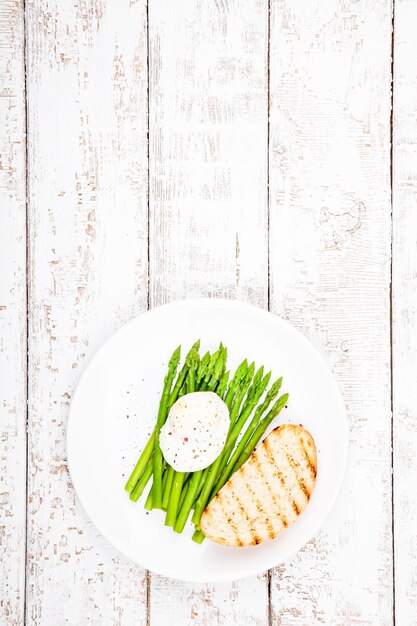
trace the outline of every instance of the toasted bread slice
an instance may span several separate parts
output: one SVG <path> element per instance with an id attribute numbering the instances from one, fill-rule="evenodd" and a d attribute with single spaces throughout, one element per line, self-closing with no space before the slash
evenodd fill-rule
<path id="1" fill-rule="evenodd" d="M 316 448 L 312 437 L 302 426 L 287 424 L 279 427 L 272 431 L 244 464 L 229 480 L 206 508 L 201 519 L 200 526 L 206 537 L 218 543 L 233 546 L 250 546 L 275 537 L 296 520 L 308 503 L 316 482 L 317 462 Z"/>

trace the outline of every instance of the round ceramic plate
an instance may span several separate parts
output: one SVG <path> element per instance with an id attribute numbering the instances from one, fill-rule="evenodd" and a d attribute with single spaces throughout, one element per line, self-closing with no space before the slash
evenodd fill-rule
<path id="1" fill-rule="evenodd" d="M 73 484 L 85 511 L 102 534 L 122 553 L 142 566 L 160 574 L 188 581 L 225 581 L 257 574 L 287 559 L 314 535 L 328 514 L 340 488 L 347 456 L 348 434 L 344 404 L 337 384 L 328 366 L 314 347 L 288 323 L 263 310 L 239 302 L 211 299 L 181 301 L 155 308 L 130 322 L 111 337 L 89 363 L 75 392 L 70 411 L 67 435 L 68 461 Z M 202 352 L 216 349 L 221 340 L 228 349 L 230 369 L 246 357 L 273 372 L 273 378 L 284 375 L 282 390 L 290 393 L 288 406 L 273 424 L 302 423 L 314 437 L 318 453 L 318 470 L 317 483 L 308 507 L 292 526 L 274 540 L 246 548 L 225 547 L 206 540 L 201 546 L 191 540 L 192 528 L 191 523 L 180 536 L 164 525 L 164 514 L 160 511 L 145 512 L 143 496 L 136 504 L 130 501 L 124 485 L 153 428 L 167 363 L 175 347 L 181 344 L 185 353 L 197 338 L 201 339 Z"/>

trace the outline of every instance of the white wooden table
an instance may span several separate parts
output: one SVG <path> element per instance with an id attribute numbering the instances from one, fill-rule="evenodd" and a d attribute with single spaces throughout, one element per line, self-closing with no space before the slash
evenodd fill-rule
<path id="1" fill-rule="evenodd" d="M 0 1 L 0 625 L 142 626 L 319 626 L 417 626 L 417 39 L 417 0 L 344 0 L 64 0 L 4 0 Z M 222 296 L 250 301 L 291 321 L 327 356 L 341 385 L 348 409 L 351 438 L 349 466 L 341 497 L 321 532 L 292 560 L 259 577 L 224 585 L 197 585 L 175 582 L 143 571 L 115 552 L 86 518 L 75 497 L 66 467 L 65 428 L 72 392 L 91 355 L 115 329 L 147 308 L 169 300 L 199 295 Z"/>

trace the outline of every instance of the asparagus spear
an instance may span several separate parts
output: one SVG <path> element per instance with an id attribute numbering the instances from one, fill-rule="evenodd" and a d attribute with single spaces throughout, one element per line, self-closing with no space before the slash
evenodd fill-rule
<path id="1" fill-rule="evenodd" d="M 152 504 L 152 488 L 151 488 L 148 494 L 147 498 L 145 502 L 144 508 L 149 511 L 150 509 L 151 511 L 153 507 Z"/>
<path id="2" fill-rule="evenodd" d="M 147 484 L 152 474 L 153 468 L 152 463 L 150 463 L 146 466 L 145 470 L 140 478 L 137 482 L 135 487 L 132 491 L 130 495 L 130 499 L 134 502 L 138 500 Z"/>
<path id="3" fill-rule="evenodd" d="M 174 477 L 166 514 L 165 525 L 168 526 L 174 526 L 176 519 L 179 502 L 181 496 L 181 492 L 184 481 L 186 474 L 185 472 L 176 472 L 174 473 Z"/>
<path id="4" fill-rule="evenodd" d="M 219 348 L 211 355 L 210 360 L 205 371 L 204 377 L 201 381 L 199 386 L 199 390 L 204 391 L 208 389 L 208 386 L 217 364 L 219 360 L 221 361 L 223 353 L 223 348 L 221 342 Z"/>
<path id="5" fill-rule="evenodd" d="M 195 391 L 196 387 L 196 380 L 195 375 L 197 367 L 197 364 L 191 367 L 189 371 L 189 374 L 187 378 L 187 393 L 192 393 Z"/>
<path id="6" fill-rule="evenodd" d="M 125 486 L 125 490 L 131 493 L 144 470 L 151 458 L 153 452 L 154 446 L 154 442 L 156 431 L 156 427 L 150 437 L 143 451 L 140 456 L 138 461 L 129 478 Z"/>
<path id="7" fill-rule="evenodd" d="M 168 503 L 166 510 L 165 525 L 168 526 L 174 527 L 176 520 L 178 511 L 179 511 L 186 496 L 185 492 L 183 496 L 183 489 L 187 492 L 189 484 L 187 482 L 188 477 L 193 475 L 186 472 L 179 472 L 175 471 L 173 477 L 173 481 Z"/>
<path id="8" fill-rule="evenodd" d="M 240 409 L 244 409 L 253 397 L 261 382 L 263 377 L 264 367 L 262 366 L 259 368 L 254 377 L 255 367 L 254 361 L 249 367 L 246 375 L 234 399 L 231 414 L 231 422 L 235 423 L 237 418 L 240 413 Z"/>
<path id="9" fill-rule="evenodd" d="M 152 501 L 154 506 L 159 509 L 162 505 L 162 475 L 163 457 L 159 442 L 159 436 L 160 430 L 166 419 L 169 406 L 171 389 L 173 380 L 177 371 L 180 358 L 180 346 L 174 352 L 169 362 L 167 375 L 166 375 L 158 413 L 154 443 L 153 472 L 154 475 Z"/>
<path id="10" fill-rule="evenodd" d="M 178 511 L 180 511 L 183 505 L 186 496 L 188 492 L 190 480 L 192 478 L 193 474 L 194 473 L 190 473 L 184 481 L 178 506 Z"/>
<path id="11" fill-rule="evenodd" d="M 247 359 L 244 360 L 238 367 L 230 384 L 224 401 L 230 410 L 231 405 L 236 391 L 241 381 L 247 373 L 248 367 Z"/>
<path id="12" fill-rule="evenodd" d="M 272 421 L 280 412 L 287 402 L 289 397 L 289 393 L 287 393 L 280 397 L 269 412 L 259 423 L 253 434 L 246 445 L 243 451 L 239 457 L 233 469 L 232 473 L 238 470 L 246 461 L 252 453 L 260 439 Z"/>
<path id="13" fill-rule="evenodd" d="M 197 529 L 196 529 L 192 537 L 192 540 L 200 544 L 204 541 L 205 537 L 204 533 L 201 530 Z"/>
<path id="14" fill-rule="evenodd" d="M 175 403 L 186 379 L 190 366 L 193 360 L 198 354 L 199 349 L 200 345 L 200 340 L 197 340 L 193 345 L 188 353 L 186 357 L 185 362 L 178 376 L 169 399 L 169 408 Z"/>
<path id="15" fill-rule="evenodd" d="M 187 357 L 185 365 L 186 367 L 186 376 L 177 397 L 180 398 L 189 393 L 189 388 L 188 375 L 190 371 L 191 367 L 195 367 L 196 371 L 199 363 L 199 356 L 198 351 L 194 351 L 194 353 L 191 349 Z"/>
<path id="16" fill-rule="evenodd" d="M 217 396 L 218 394 L 221 399 L 223 399 L 227 387 L 228 381 L 230 375 L 230 371 L 228 369 L 223 375 L 216 389 Z"/>
<path id="17" fill-rule="evenodd" d="M 257 426 L 262 416 L 268 409 L 271 403 L 278 394 L 282 384 L 282 377 L 280 377 L 271 387 L 266 395 L 264 402 L 256 409 L 255 414 L 233 453 L 223 471 L 220 472 L 220 477 L 216 483 L 212 491 L 211 500 L 217 492 L 218 493 L 230 477 L 232 475 L 232 471 L 237 461 Z"/>
<path id="18" fill-rule="evenodd" d="M 217 478 L 222 474 L 226 466 L 230 456 L 235 446 L 238 437 L 247 420 L 267 387 L 271 376 L 271 371 L 266 376 L 262 377 L 263 373 L 263 366 L 258 371 L 254 378 L 253 383 L 248 393 L 247 399 L 241 412 L 233 427 L 227 440 L 227 444 L 224 450 L 218 472 Z"/>
<path id="19" fill-rule="evenodd" d="M 163 508 L 167 508 L 172 487 L 175 471 L 171 466 L 167 466 L 166 470 L 167 478 L 166 482 L 165 487 L 163 490 L 162 506 Z"/>
<path id="20" fill-rule="evenodd" d="M 245 376 L 241 382 L 237 390 L 236 394 L 234 398 L 231 406 L 230 417 L 230 422 L 232 428 L 239 413 L 242 402 L 247 392 L 252 380 L 255 370 L 255 363 L 253 362 L 248 368 Z"/>
<path id="21" fill-rule="evenodd" d="M 207 368 L 210 362 L 211 357 L 210 352 L 206 352 L 206 353 L 202 358 L 201 360 L 197 371 L 196 380 L 197 387 L 199 388 L 201 383 L 203 380 L 205 376 Z"/>
<path id="22" fill-rule="evenodd" d="M 190 512 L 197 496 L 203 474 L 203 469 L 192 474 L 187 491 L 186 495 L 174 526 L 174 531 L 180 533 L 182 532 L 184 528 Z"/>
<path id="23" fill-rule="evenodd" d="M 213 368 L 213 372 L 209 380 L 206 384 L 207 391 L 214 391 L 222 378 L 225 371 L 225 367 L 227 358 L 227 348 L 222 348 L 217 360 Z"/>
<path id="24" fill-rule="evenodd" d="M 185 382 L 181 389 L 178 395 L 178 398 L 180 398 L 187 394 L 187 389 L 186 384 Z"/>
<path id="25" fill-rule="evenodd" d="M 163 488 L 163 493 L 162 510 L 166 511 L 173 480 L 174 476 L 174 470 L 170 466 L 166 465 L 163 475 L 163 482 L 162 480 Z M 152 486 L 148 494 L 147 499 L 145 503 L 145 509 L 150 510 L 154 508 L 152 505 Z"/>

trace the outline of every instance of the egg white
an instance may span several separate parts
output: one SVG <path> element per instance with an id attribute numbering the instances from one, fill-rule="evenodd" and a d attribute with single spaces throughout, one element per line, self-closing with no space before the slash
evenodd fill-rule
<path id="1" fill-rule="evenodd" d="M 178 399 L 171 408 L 167 419 L 160 433 L 160 446 L 165 459 L 178 472 L 193 472 L 204 469 L 214 462 L 221 452 L 225 444 L 230 424 L 230 417 L 228 407 L 217 394 L 210 392 L 194 392 L 185 395 Z"/>

